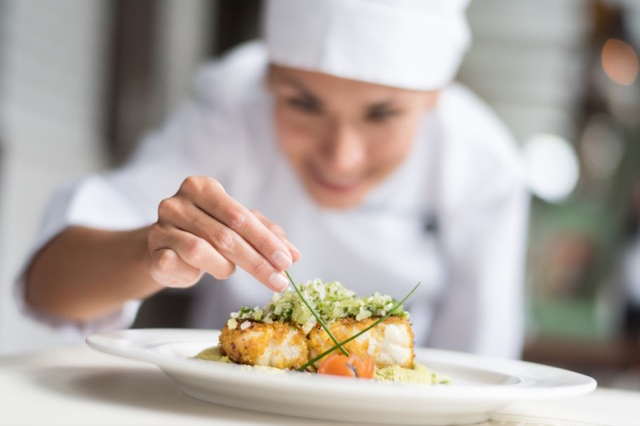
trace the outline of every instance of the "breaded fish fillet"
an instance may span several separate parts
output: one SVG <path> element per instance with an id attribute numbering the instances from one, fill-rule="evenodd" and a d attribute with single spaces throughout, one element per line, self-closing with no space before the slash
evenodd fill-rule
<path id="1" fill-rule="evenodd" d="M 283 369 L 293 369 L 301 367 L 308 361 L 308 345 L 306 337 L 298 325 L 288 322 L 276 321 L 270 324 L 249 320 L 241 320 L 235 329 L 224 326 L 219 337 L 219 342 L 222 349 L 232 361 L 242 364 L 268 366 Z"/>
<path id="2" fill-rule="evenodd" d="M 300 367 L 317 355 L 331 348 L 334 344 L 325 331 L 318 325 L 306 336 L 300 327 L 289 322 L 275 321 L 270 324 L 243 319 L 233 330 L 227 326 L 222 330 L 219 340 L 221 348 L 232 361 L 244 364 L 294 369 Z M 378 368 L 397 364 L 403 367 L 411 367 L 414 357 L 413 334 L 408 320 L 404 317 L 390 316 L 383 322 L 346 345 L 347 350 L 361 356 L 367 354 L 373 357 Z M 351 318 L 342 318 L 327 324 L 338 341 L 342 341 L 352 336 L 375 322 L 377 318 L 371 318 L 359 321 Z"/>
<path id="3" fill-rule="evenodd" d="M 411 367 L 414 359 L 413 334 L 409 321 L 405 317 L 390 316 L 380 324 L 345 345 L 348 352 L 361 356 L 368 354 L 374 358 L 376 367 L 380 368 L 395 365 L 407 368 Z M 328 324 L 329 329 L 339 342 L 351 337 L 375 322 L 378 318 L 370 318 L 359 321 L 351 318 L 344 318 Z M 309 355 L 310 359 L 334 346 L 333 342 L 324 329 L 318 326 L 311 331 L 308 337 Z M 340 351 L 336 348 L 335 352 Z"/>

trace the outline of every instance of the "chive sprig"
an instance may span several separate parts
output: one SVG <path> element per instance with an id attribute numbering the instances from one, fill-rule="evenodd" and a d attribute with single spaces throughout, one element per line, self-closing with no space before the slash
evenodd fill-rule
<path id="1" fill-rule="evenodd" d="M 413 288 L 401 301 L 396 303 L 387 313 L 387 314 L 380 318 L 369 326 L 364 329 L 356 334 L 335 345 L 329 349 L 322 353 L 318 355 L 298 369 L 298 371 L 303 371 L 325 356 L 329 354 L 333 351 L 338 347 L 347 343 L 348 343 L 376 326 L 385 320 L 400 306 L 412 295 L 419 286 L 421 282 L 418 282 Z"/>
<path id="2" fill-rule="evenodd" d="M 284 271 L 295 290 L 303 302 L 321 325 L 335 344 L 329 349 L 313 358 L 301 367 L 296 370 L 300 371 L 304 371 L 313 364 L 338 348 L 342 351 L 344 355 L 349 356 L 348 351 L 343 346 L 370 330 L 385 320 L 414 293 L 421 283 L 419 281 L 406 296 L 400 301 L 395 304 L 385 315 L 381 317 L 369 326 L 352 336 L 339 343 L 325 323 L 306 300 L 287 271 Z"/>
<path id="3" fill-rule="evenodd" d="M 334 349 L 338 346 L 345 356 L 349 356 L 349 352 L 339 343 L 326 324 L 310 305 L 306 300 L 299 289 L 296 285 L 294 281 L 286 270 L 284 271 L 288 278 L 298 295 L 316 319 L 321 325 L 335 344 Z"/>

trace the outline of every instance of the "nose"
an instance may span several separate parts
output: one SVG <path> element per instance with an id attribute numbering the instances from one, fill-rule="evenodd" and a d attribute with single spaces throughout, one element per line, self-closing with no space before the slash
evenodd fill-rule
<path id="1" fill-rule="evenodd" d="M 348 123 L 341 122 L 336 120 L 330 126 L 325 145 L 325 157 L 327 162 L 326 166 L 335 172 L 340 173 L 349 172 L 359 168 L 364 163 L 366 156 L 366 152 L 364 140 L 357 130 L 353 126 Z"/>

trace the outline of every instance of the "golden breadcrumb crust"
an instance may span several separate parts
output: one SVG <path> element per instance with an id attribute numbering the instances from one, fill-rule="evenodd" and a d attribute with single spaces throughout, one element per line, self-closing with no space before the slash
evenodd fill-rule
<path id="1" fill-rule="evenodd" d="M 413 343 L 414 337 L 409 321 L 405 318 L 397 316 L 390 316 L 383 322 L 345 345 L 346 350 L 359 356 L 369 355 L 374 357 L 376 367 L 381 368 L 393 365 L 409 368 L 413 364 L 414 356 L 414 347 Z M 381 357 L 381 353 L 386 349 L 386 345 L 399 343 L 388 341 L 385 337 L 386 327 L 391 325 L 403 327 L 409 338 L 402 346 L 410 348 L 410 356 L 401 363 L 396 363 Z M 358 321 L 352 318 L 342 318 L 327 325 L 337 340 L 341 342 L 363 330 L 375 322 L 378 318 L 371 318 Z M 318 326 L 311 331 L 308 337 L 309 355 L 310 359 L 334 346 L 334 343 L 325 330 Z M 335 349 L 334 353 L 339 353 L 340 349 Z"/>
<path id="2" fill-rule="evenodd" d="M 242 364 L 255 365 L 266 365 L 282 369 L 293 369 L 301 367 L 308 361 L 308 350 L 307 341 L 303 332 L 298 326 L 292 323 L 276 321 L 270 324 L 248 320 L 238 321 L 238 325 L 234 330 L 225 326 L 220 335 L 219 342 L 222 349 L 232 361 Z M 251 323 L 246 329 L 242 329 L 242 324 L 246 322 Z M 300 356 L 295 356 L 298 351 Z"/>
<path id="3" fill-rule="evenodd" d="M 228 357 L 236 363 L 252 365 L 266 365 L 283 369 L 294 369 L 300 367 L 317 355 L 331 348 L 335 344 L 319 324 L 306 336 L 299 326 L 295 323 L 276 321 L 270 324 L 249 320 L 239 320 L 237 326 L 232 330 L 226 325 L 221 332 L 219 339 L 221 348 Z M 394 365 L 408 368 L 412 366 L 414 358 L 413 332 L 407 318 L 396 316 L 390 316 L 383 322 L 344 346 L 348 352 L 362 356 L 366 354 L 373 356 L 378 368 Z M 378 318 L 371 318 L 359 321 L 351 318 L 344 318 L 328 323 L 329 328 L 338 341 L 343 341 L 374 323 Z M 397 362 L 382 354 L 392 352 L 390 345 L 399 346 L 407 350 L 408 355 L 403 358 L 402 362 Z M 389 325 L 395 328 L 395 339 L 385 334 Z M 400 332 L 400 341 L 398 341 L 398 328 Z M 242 325 L 249 322 L 250 326 Z"/>

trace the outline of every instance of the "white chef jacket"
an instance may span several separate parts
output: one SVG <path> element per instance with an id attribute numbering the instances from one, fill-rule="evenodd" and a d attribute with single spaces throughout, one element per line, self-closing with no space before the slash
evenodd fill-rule
<path id="1" fill-rule="evenodd" d="M 334 210 L 316 206 L 278 148 L 273 122 L 273 102 L 263 83 L 268 59 L 263 44 L 254 41 L 237 48 L 220 61 L 204 67 L 197 81 L 195 96 L 160 130 L 148 136 L 132 159 L 121 169 L 88 177 L 60 191 L 52 201 L 32 254 L 69 224 L 116 230 L 132 229 L 156 222 L 158 202 L 174 194 L 186 176 L 207 175 L 220 181 L 228 193 L 248 208 L 257 209 L 285 229 L 291 242 L 302 252 L 302 259 L 289 270 L 298 282 L 317 277 L 327 281 L 338 280 L 361 296 L 378 291 L 401 299 L 418 281 L 422 284 L 405 305 L 410 311 L 417 344 L 505 357 L 518 357 L 523 338 L 523 266 L 528 205 L 523 171 L 515 144 L 498 120 L 470 91 L 457 83 L 443 90 L 436 110 L 426 113 L 410 153 L 404 162 L 366 197 L 361 206 L 346 210 Z M 229 280 L 217 281 L 207 274 L 194 290 L 198 293 L 189 325 L 193 327 L 222 328 L 230 312 L 242 306 L 263 306 L 273 293 L 240 269 Z M 84 335 L 96 331 L 130 326 L 141 301 L 130 301 L 119 311 L 93 322 L 75 323 L 59 319 L 24 304 L 22 279 L 17 280 L 16 293 L 25 313 L 53 326 Z"/>

